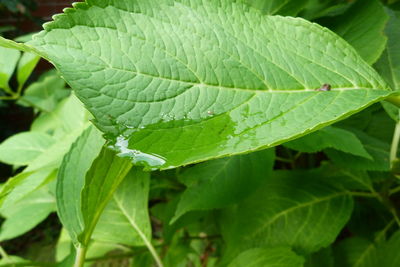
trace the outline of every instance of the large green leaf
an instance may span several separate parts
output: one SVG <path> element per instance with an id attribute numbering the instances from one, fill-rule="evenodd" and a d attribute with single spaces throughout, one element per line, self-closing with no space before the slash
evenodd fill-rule
<path id="1" fill-rule="evenodd" d="M 256 248 L 247 250 L 241 253 L 230 263 L 228 267 L 259 267 L 263 266 L 268 267 L 303 267 L 304 259 L 300 256 L 296 255 L 290 248 L 281 247 L 283 248 L 277 248 Z"/>
<path id="2" fill-rule="evenodd" d="M 355 4 L 342 15 L 332 19 L 331 17 L 329 20 L 329 24 L 333 30 L 341 36 L 353 46 L 368 63 L 372 64 L 378 59 L 385 48 L 387 37 L 383 34 L 388 17 L 382 4 L 377 0 L 358 0 Z"/>
<path id="3" fill-rule="evenodd" d="M 129 159 L 118 157 L 116 157 L 115 152 L 104 147 L 103 149 L 92 165 L 90 169 L 87 173 L 83 189 L 81 195 L 81 202 L 78 208 L 80 208 L 83 216 L 84 227 L 82 232 L 78 239 L 84 246 L 88 244 L 96 224 L 108 202 L 109 202 L 113 194 L 127 174 L 132 166 Z"/>
<path id="4" fill-rule="evenodd" d="M 257 189 L 260 184 L 271 175 L 274 162 L 274 150 L 269 149 L 248 154 L 235 156 L 207 162 L 195 166 L 186 170 L 179 178 L 187 187 L 180 199 L 173 221 L 177 219 L 186 212 L 193 210 L 204 210 L 221 208 L 239 202 Z"/>
<path id="5" fill-rule="evenodd" d="M 133 1 L 94 0 L 77 4 L 60 15 L 27 45 L 19 45 L 0 38 L 0 43 L 4 46 L 34 51 L 52 62 L 95 117 L 95 123 L 112 140 L 122 156 L 132 157 L 136 163 L 142 163 L 153 167 L 170 168 L 213 158 L 256 150 L 276 145 L 327 125 L 350 115 L 390 94 L 388 87 L 372 68 L 363 61 L 354 49 L 337 36 L 328 30 L 299 18 L 263 16 L 261 12 L 237 1 L 226 0 L 210 1 L 167 0 Z M 314 91 L 326 82 L 334 88 L 329 92 Z"/>
<path id="6" fill-rule="evenodd" d="M 124 244 L 131 246 L 141 246 L 151 242 L 151 228 L 148 211 L 148 198 L 150 178 L 148 173 L 139 170 L 136 168 L 129 172 L 127 176 L 119 186 L 100 218 L 93 234 L 93 239 L 103 241 Z"/>
<path id="7" fill-rule="evenodd" d="M 379 266 L 379 262 L 377 244 L 368 240 L 362 238 L 356 237 L 352 237 L 354 238 L 349 238 L 339 243 L 339 245 L 335 249 L 336 258 L 335 256 L 335 266 L 339 267 L 374 267 Z"/>
<path id="8" fill-rule="evenodd" d="M 271 15 L 276 14 L 290 16 L 294 16 L 298 14 L 306 5 L 309 0 L 271 0 L 267 1 L 263 0 L 247 0 L 245 1 L 254 7 L 261 10 L 264 14 L 269 14 Z"/>
<path id="9" fill-rule="evenodd" d="M 305 253 L 315 252 L 333 242 L 350 217 L 353 205 L 351 197 L 344 191 L 332 186 L 327 180 L 321 178 L 321 173 L 311 173 L 288 171 L 277 172 L 254 194 L 236 207 L 226 211 L 223 221 L 224 225 L 223 234 L 228 246 L 227 257 L 230 257 L 239 251 L 255 247 L 266 246 L 290 246 L 296 250 Z"/>
<path id="10" fill-rule="evenodd" d="M 105 142 L 98 130 L 93 126 L 91 126 L 82 133 L 82 134 L 71 147 L 69 152 L 65 156 L 59 170 L 57 182 L 57 204 L 59 217 L 64 226 L 68 231 L 74 243 L 78 243 L 78 237 L 82 232 L 84 228 L 83 218 L 81 210 L 81 192 L 85 182 L 86 173 L 87 173 L 100 151 Z"/>

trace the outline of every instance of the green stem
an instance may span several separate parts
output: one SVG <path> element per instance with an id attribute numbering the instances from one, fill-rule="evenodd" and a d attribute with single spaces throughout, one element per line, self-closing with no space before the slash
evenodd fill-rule
<path id="1" fill-rule="evenodd" d="M 78 247 L 76 253 L 75 261 L 74 266 L 75 267 L 82 267 L 84 266 L 86 251 L 86 247 Z"/>
<path id="2" fill-rule="evenodd" d="M 396 95 L 398 94 L 391 96 L 385 99 L 385 101 L 389 102 L 394 105 L 398 107 L 400 107 L 400 95 Z"/>
<path id="3" fill-rule="evenodd" d="M 391 166 L 393 166 L 393 162 L 396 160 L 397 156 L 397 152 L 399 143 L 400 135 L 400 122 L 397 122 L 396 125 L 395 130 L 393 136 L 390 152 L 390 162 Z"/>
<path id="4" fill-rule="evenodd" d="M 276 155 L 275 159 L 282 162 L 292 163 L 292 160 L 285 158 L 277 156 Z"/>
<path id="5" fill-rule="evenodd" d="M 400 186 L 397 187 L 389 191 L 389 196 L 397 193 L 400 192 Z"/>

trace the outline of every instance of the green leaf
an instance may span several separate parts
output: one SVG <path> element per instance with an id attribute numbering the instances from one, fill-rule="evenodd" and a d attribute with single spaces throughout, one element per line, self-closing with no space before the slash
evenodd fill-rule
<path id="1" fill-rule="evenodd" d="M 0 195 L 0 208 L 7 208 L 20 200 L 43 185 L 55 179 L 56 174 L 53 168 L 44 168 L 33 172 L 28 172 L 24 171 L 9 179 L 7 181 L 1 188 Z"/>
<path id="2" fill-rule="evenodd" d="M 306 5 L 309 0 L 271 0 L 267 1 L 263 0 L 246 0 L 247 3 L 260 10 L 265 14 L 267 14 L 271 15 L 276 14 L 288 16 L 296 16 Z"/>
<path id="3" fill-rule="evenodd" d="M 8 83 L 13 73 L 21 54 L 18 50 L 13 49 L 9 48 L 0 47 L 0 89 L 4 89 L 5 91 L 10 92 L 11 90 Z"/>
<path id="4" fill-rule="evenodd" d="M 390 145 L 378 139 L 368 135 L 363 132 L 355 130 L 352 130 L 357 136 L 363 144 L 368 153 L 372 156 L 372 159 L 368 159 L 340 152 L 330 149 L 326 149 L 325 152 L 332 161 L 339 166 L 347 168 L 362 170 L 386 171 L 390 170 L 390 162 L 389 157 Z"/>
<path id="5" fill-rule="evenodd" d="M 381 256 L 379 265 L 381 266 L 390 267 L 396 267 L 400 265 L 400 254 L 398 253 L 400 246 L 400 231 L 396 231 L 391 237 L 389 240 L 380 251 L 380 256 Z"/>
<path id="6" fill-rule="evenodd" d="M 227 258 L 242 250 L 262 246 L 289 246 L 302 253 L 312 253 L 333 242 L 350 217 L 353 205 L 352 199 L 347 192 L 332 186 L 326 179 L 321 179 L 321 173 L 286 171 L 280 171 L 274 173 L 257 192 L 236 207 L 226 211 L 222 221 L 224 226 L 223 235 L 228 247 Z"/>
<path id="7" fill-rule="evenodd" d="M 398 90 L 400 89 L 400 48 L 398 44 L 400 40 L 400 33 L 398 30 L 400 26 L 400 13 L 389 9 L 384 9 L 389 17 L 385 30 L 385 33 L 388 38 L 386 48 L 379 60 L 378 60 L 374 66 L 386 81 L 390 84 L 393 89 Z"/>
<path id="8" fill-rule="evenodd" d="M 304 258 L 297 255 L 289 248 L 281 247 L 283 248 L 256 248 L 247 250 L 239 254 L 227 267 L 259 267 L 263 266 L 286 267 L 302 267 L 304 263 Z"/>
<path id="9" fill-rule="evenodd" d="M 375 243 L 365 239 L 357 237 L 349 238 L 339 243 L 339 244 L 334 251 L 336 256 L 335 259 L 335 266 L 339 267 L 366 267 L 387 266 L 380 263 L 378 256 L 378 250 Z"/>
<path id="10" fill-rule="evenodd" d="M 50 112 L 54 110 L 60 98 L 68 92 L 65 88 L 65 81 L 61 79 L 57 73 L 53 72 L 50 72 L 43 75 L 40 80 L 30 85 L 25 91 L 19 102 L 23 104 L 27 103 L 31 106 L 45 112 Z"/>
<path id="11" fill-rule="evenodd" d="M 363 58 L 367 62 L 370 64 L 376 62 L 385 48 L 387 39 L 384 33 L 385 26 L 389 16 L 386 13 L 382 4 L 377 0 L 358 0 L 353 6 L 342 15 L 330 20 L 331 29 L 341 36 L 353 46 Z"/>
<path id="12" fill-rule="evenodd" d="M 87 128 L 71 147 L 69 152 L 65 156 L 59 170 L 57 182 L 57 204 L 59 217 L 63 225 L 68 231 L 74 243 L 78 243 L 78 236 L 83 231 L 84 223 L 81 209 L 81 191 L 84 186 L 86 174 L 92 165 L 92 164 L 100 152 L 105 142 L 100 133 L 93 125 L 92 127 Z"/>
<path id="13" fill-rule="evenodd" d="M 0 241 L 2 241 L 14 238 L 27 232 L 45 219 L 49 214 L 55 210 L 55 198 L 49 193 L 47 188 L 42 188 L 31 193 L 20 200 L 13 203 L 6 208 L 2 208 L 0 212 L 6 219 L 1 226 L 0 235 Z"/>
<path id="14" fill-rule="evenodd" d="M 130 246 L 142 246 L 151 241 L 151 228 L 148 211 L 148 198 L 150 178 L 148 173 L 144 172 L 137 168 L 133 168 L 119 186 L 101 216 L 93 233 L 93 239 L 108 242 L 124 244 Z"/>
<path id="15" fill-rule="evenodd" d="M 329 267 L 334 267 L 334 260 L 331 247 L 328 247 L 308 256 L 304 265 L 304 267 L 322 267 L 320 266 Z"/>
<path id="16" fill-rule="evenodd" d="M 220 157 L 253 151 L 273 146 L 295 138 L 344 118 L 391 94 L 388 87 L 372 68 L 363 61 L 353 48 L 327 29 L 299 18 L 268 16 L 238 1 L 224 0 L 217 1 L 155 0 L 148 1 L 140 0 L 129 2 L 124 1 L 95 0 L 76 4 L 73 9 L 66 9 L 64 14 L 55 17 L 55 21 L 45 25 L 45 31 L 35 36 L 34 40 L 20 49 L 34 49 L 54 64 L 94 116 L 96 125 L 112 140 L 122 156 L 132 157 L 134 161 L 151 167 L 170 168 Z M 329 92 L 314 91 L 326 82 L 334 88 Z M 3 46 L 21 46 L 4 40 L 0 39 Z"/>
<path id="17" fill-rule="evenodd" d="M 22 88 L 36 66 L 40 59 L 41 58 L 37 55 L 32 53 L 24 53 L 18 63 L 17 72 L 17 79 L 19 87 Z"/>
<path id="18" fill-rule="evenodd" d="M 37 158 L 55 143 L 55 139 L 51 136 L 47 134 L 34 132 L 24 132 L 12 136 L 0 144 L 0 161 L 12 165 L 27 165 L 32 162 Z"/>
<path id="19" fill-rule="evenodd" d="M 274 150 L 270 149 L 257 152 L 220 159 L 199 164 L 186 170 L 179 178 L 187 187 L 181 197 L 174 217 L 171 222 L 175 221 L 186 212 L 194 210 L 205 210 L 221 208 L 238 202 L 242 200 L 258 188 L 259 185 L 271 174 L 274 162 Z"/>
<path id="20" fill-rule="evenodd" d="M 329 126 L 331 127 L 326 127 L 316 132 L 310 134 L 298 139 L 285 143 L 284 146 L 299 151 L 309 153 L 313 153 L 321 151 L 327 148 L 333 148 L 337 150 L 351 154 L 369 159 L 372 159 L 359 140 L 356 135 L 349 131 L 340 128 Z"/>
<path id="21" fill-rule="evenodd" d="M 81 208 L 84 226 L 83 230 L 78 237 L 78 239 L 83 246 L 86 246 L 89 242 L 94 229 L 103 211 L 113 194 L 132 167 L 131 161 L 129 159 L 117 157 L 115 152 L 103 147 L 103 149 L 95 160 L 86 175 L 84 186 L 82 189 L 81 198 L 81 202 L 79 206 L 75 206 L 75 208 Z M 128 208 L 125 205 L 124 208 Z"/>

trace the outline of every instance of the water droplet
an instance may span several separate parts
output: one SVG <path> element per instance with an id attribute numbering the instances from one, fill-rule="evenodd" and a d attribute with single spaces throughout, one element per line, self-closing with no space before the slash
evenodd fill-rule
<path id="1" fill-rule="evenodd" d="M 129 141 L 123 136 L 121 135 L 117 137 L 115 144 L 111 147 L 118 152 L 118 156 L 123 157 L 127 157 L 131 158 L 134 164 L 144 165 L 147 169 L 153 170 L 158 169 L 166 163 L 166 159 L 159 155 L 151 153 L 145 153 L 138 150 L 129 148 Z"/>

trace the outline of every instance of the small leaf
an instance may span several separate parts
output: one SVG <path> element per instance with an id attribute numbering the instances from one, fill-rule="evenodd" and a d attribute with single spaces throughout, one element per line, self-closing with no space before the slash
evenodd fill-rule
<path id="1" fill-rule="evenodd" d="M 12 136 L 0 144 L 0 161 L 12 165 L 27 165 L 32 162 L 43 153 L 50 147 L 55 143 L 55 139 L 51 136 L 47 134 L 34 132 L 24 132 Z"/>
<path id="2" fill-rule="evenodd" d="M 344 118 L 392 94 L 388 86 L 370 66 L 366 64 L 352 47 L 327 29 L 299 18 L 262 15 L 259 11 L 239 1 L 223 0 L 217 1 L 203 0 L 195 2 L 183 0 L 167 1 L 152 0 L 128 2 L 94 0 L 76 4 L 61 15 L 55 17 L 55 21 L 45 25 L 45 30 L 34 37 L 32 41 L 23 46 L 15 44 L 0 38 L 0 43 L 5 46 L 17 46 L 21 49 L 33 49 L 52 62 L 95 117 L 95 123 L 120 152 L 121 156 L 132 157 L 133 161 L 154 168 L 171 168 L 216 158 L 254 151 L 273 146 L 306 134 Z M 333 89 L 329 92 L 314 91 L 327 82 Z M 109 20 L 111 14 L 119 20 Z"/>
<path id="3" fill-rule="evenodd" d="M 372 160 L 364 158 L 351 155 L 347 153 L 342 153 L 335 150 L 330 149 L 326 149 L 325 152 L 332 161 L 336 164 L 345 168 L 350 168 L 360 170 L 386 171 L 390 170 L 390 164 L 389 157 L 390 145 L 376 138 L 372 137 L 368 135 L 363 132 L 353 129 L 353 134 L 354 132 L 363 144 L 368 153 L 372 156 Z"/>
<path id="4" fill-rule="evenodd" d="M 49 214 L 55 210 L 55 198 L 49 193 L 47 188 L 42 188 L 27 195 L 22 199 L 5 208 L 1 208 L 0 212 L 6 219 L 1 226 L 0 237 L 0 241 L 11 239 L 21 235 L 29 231 L 46 218 Z"/>
<path id="5" fill-rule="evenodd" d="M 85 177 L 93 162 L 100 152 L 105 142 L 100 133 L 94 126 L 89 126 L 82 134 L 71 147 L 69 151 L 65 156 L 59 170 L 57 182 L 57 199 L 58 215 L 63 225 L 68 231 L 74 243 L 78 243 L 78 235 L 82 232 L 84 227 L 83 222 L 83 217 L 80 209 L 81 207 L 81 192 L 85 182 Z"/>
<path id="6" fill-rule="evenodd" d="M 327 148 L 333 148 L 337 150 L 351 154 L 369 159 L 372 159 L 359 140 L 356 135 L 349 131 L 339 128 L 330 126 L 322 129 L 316 132 L 310 134 L 298 139 L 285 143 L 284 146 L 299 151 L 309 153 L 313 153 L 321 151 Z"/>
<path id="7" fill-rule="evenodd" d="M 384 34 L 384 30 L 388 17 L 382 4 L 377 0 L 358 0 L 346 13 L 335 18 L 329 20 L 332 30 L 341 36 L 353 46 L 367 63 L 372 64 L 377 61 L 385 48 L 387 39 Z"/>
<path id="8" fill-rule="evenodd" d="M 150 178 L 148 173 L 144 172 L 137 168 L 131 170 L 115 192 L 112 198 L 105 209 L 100 218 L 93 233 L 93 239 L 108 242 L 123 244 L 130 246 L 143 246 L 146 242 L 150 244 L 151 236 L 151 228 L 148 211 L 148 198 Z"/>
<path id="9" fill-rule="evenodd" d="M 37 55 L 32 53 L 23 53 L 22 57 L 21 58 L 18 63 L 17 72 L 17 79 L 19 87 L 22 88 L 36 66 L 40 59 L 41 58 Z"/>
<path id="10" fill-rule="evenodd" d="M 84 227 L 78 237 L 78 239 L 83 246 L 87 246 L 98 220 L 107 204 L 110 200 L 113 194 L 132 167 L 131 161 L 129 159 L 117 157 L 114 152 L 106 148 L 103 148 L 98 157 L 94 161 L 91 167 L 87 173 L 81 195 L 81 202 L 79 206 L 74 206 L 81 209 Z"/>
<path id="11" fill-rule="evenodd" d="M 350 217 L 353 205 L 352 198 L 344 191 L 333 186 L 325 179 L 321 179 L 321 174 L 290 171 L 281 171 L 274 173 L 258 191 L 235 208 L 227 210 L 222 222 L 224 223 L 223 234 L 228 247 L 226 255 L 227 259 L 241 250 L 262 246 L 289 246 L 302 253 L 312 253 L 333 242 Z"/>
<path id="12" fill-rule="evenodd" d="M 0 47 L 0 59 L 1 57 L 0 66 L 0 89 L 4 89 L 8 92 L 10 92 L 9 84 L 8 83 L 13 73 L 21 54 L 18 50 L 9 48 Z"/>
<path id="13" fill-rule="evenodd" d="M 172 223 L 185 213 L 194 210 L 204 210 L 221 208 L 241 201 L 251 193 L 256 190 L 261 183 L 271 175 L 272 169 L 274 162 L 274 150 L 270 149 L 248 154 L 210 161 L 200 164 L 186 170 L 179 178 L 188 187 L 183 193 L 181 197 L 174 217 L 171 222 Z"/>
<path id="14" fill-rule="evenodd" d="M 266 266 L 283 267 L 302 267 L 304 263 L 304 258 L 296 254 L 289 248 L 281 247 L 283 248 L 255 248 L 247 250 L 239 254 L 227 267 L 257 267 Z"/>

